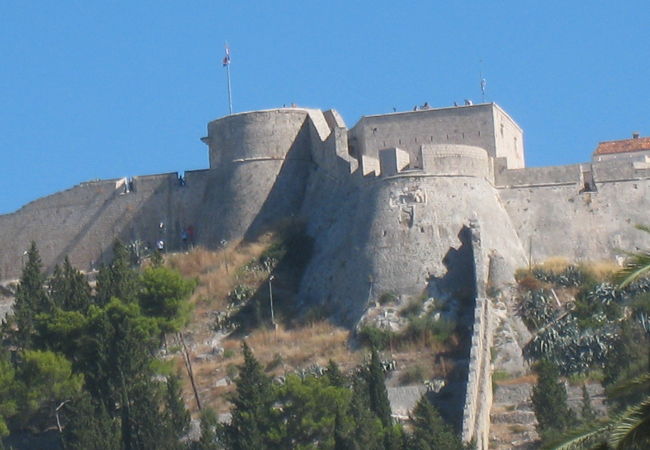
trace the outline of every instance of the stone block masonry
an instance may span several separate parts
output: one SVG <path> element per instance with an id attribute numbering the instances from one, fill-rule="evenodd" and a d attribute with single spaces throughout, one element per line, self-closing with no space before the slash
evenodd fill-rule
<path id="1" fill-rule="evenodd" d="M 492 404 L 492 389 L 490 351 L 492 345 L 493 323 L 491 300 L 487 297 L 487 273 L 488 267 L 487 258 L 482 246 L 479 227 L 477 222 L 473 222 L 470 227 L 472 236 L 471 240 L 475 271 L 474 279 L 476 296 L 475 300 L 474 319 L 467 378 L 465 400 L 462 423 L 462 441 L 467 442 L 475 442 L 476 448 L 482 450 L 488 448 L 489 439 L 490 411 Z"/>

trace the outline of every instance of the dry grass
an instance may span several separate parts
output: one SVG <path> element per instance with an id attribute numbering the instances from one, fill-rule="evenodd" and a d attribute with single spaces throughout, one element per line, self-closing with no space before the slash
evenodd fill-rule
<path id="1" fill-rule="evenodd" d="M 270 376 L 284 375 L 315 364 L 325 367 L 331 358 L 345 371 L 357 365 L 361 359 L 361 353 L 349 350 L 347 343 L 350 332 L 324 321 L 286 330 L 281 324 L 277 330 L 259 329 L 251 333 L 246 339 L 256 358 Z M 234 339 L 228 339 L 222 342 L 225 353 L 234 353 L 232 357 L 217 356 L 207 360 L 193 360 L 195 378 L 199 389 L 202 402 L 220 412 L 226 412 L 230 406 L 225 395 L 235 389 L 235 384 L 217 387 L 216 383 L 229 377 L 232 366 L 239 366 L 244 362 L 241 350 L 241 341 Z M 196 405 L 188 382 L 186 383 L 185 397 L 190 408 Z"/>
<path id="2" fill-rule="evenodd" d="M 213 312 L 226 309 L 228 293 L 238 284 L 244 284 L 254 289 L 266 280 L 268 274 L 241 270 L 243 266 L 258 258 L 277 238 L 276 234 L 268 233 L 255 243 L 237 242 L 218 250 L 196 248 L 187 253 L 166 255 L 166 264 L 180 272 L 183 276 L 197 278 L 198 286 L 190 300 L 194 305 L 193 319 L 184 332 L 192 337 L 193 345 L 190 350 L 195 378 L 202 404 L 210 406 L 221 412 L 226 412 L 230 406 L 225 395 L 235 389 L 234 384 L 216 386 L 233 375 L 234 367 L 242 364 L 241 341 L 237 339 L 225 339 L 221 343 L 225 353 L 212 356 L 209 343 L 215 335 L 212 329 Z M 252 331 L 245 339 L 263 368 L 268 368 L 267 373 L 273 376 L 282 375 L 316 364 L 325 367 L 330 359 L 335 361 L 345 370 L 356 366 L 361 359 L 360 352 L 352 352 L 348 346 L 349 330 L 337 327 L 325 321 L 321 321 L 294 328 L 285 328 L 281 323 L 276 330 L 262 328 Z M 196 403 L 192 389 L 179 354 L 175 362 L 184 374 L 184 396 L 189 407 L 196 413 Z"/>
<path id="3" fill-rule="evenodd" d="M 598 279 L 606 279 L 611 277 L 615 273 L 621 270 L 621 267 L 612 260 L 602 260 L 598 261 L 592 261 L 579 263 L 578 266 L 594 275 Z M 568 259 L 561 257 L 552 257 L 539 264 L 536 264 L 533 268 L 538 267 L 550 272 L 558 274 L 564 271 L 570 265 L 574 265 Z"/>
<path id="4" fill-rule="evenodd" d="M 533 374 L 529 374 L 518 377 L 500 380 L 494 380 L 495 384 L 500 385 L 507 385 L 528 384 L 535 384 L 537 381 L 537 375 Z"/>
<path id="5" fill-rule="evenodd" d="M 226 307 L 225 298 L 237 283 L 236 273 L 242 266 L 259 257 L 275 238 L 271 233 L 263 235 L 258 242 L 250 243 L 236 242 L 218 250 L 210 250 L 198 247 L 187 253 L 167 255 L 166 263 L 186 277 L 195 277 L 198 281 L 198 286 L 190 300 L 196 307 L 199 314 L 205 309 L 222 309 Z"/>
<path id="6" fill-rule="evenodd" d="M 590 263 L 587 266 L 595 276 L 599 280 L 611 279 L 618 272 L 623 268 L 613 261 L 605 260 L 603 261 L 598 261 Z"/>
<path id="7" fill-rule="evenodd" d="M 564 271 L 571 263 L 569 260 L 563 257 L 551 257 L 538 264 L 536 264 L 532 267 L 534 268 L 538 267 L 550 272 L 558 274 Z"/>
<path id="8" fill-rule="evenodd" d="M 349 331 L 335 326 L 324 320 L 293 329 L 285 329 L 280 325 L 277 330 L 259 330 L 247 337 L 247 342 L 261 361 L 268 363 L 273 357 L 275 353 L 282 355 L 286 365 L 292 368 L 296 368 L 309 364 L 316 364 L 324 366 L 328 363 L 329 359 L 335 360 L 338 364 L 345 366 L 351 363 L 356 364 L 357 360 L 348 348 Z"/>
<path id="9" fill-rule="evenodd" d="M 256 243 L 233 243 L 219 250 L 196 248 L 186 253 L 166 255 L 166 264 L 180 272 L 184 276 L 198 279 L 198 285 L 190 300 L 194 307 L 191 321 L 183 332 L 188 344 L 196 383 L 202 404 L 213 408 L 219 412 L 227 412 L 231 405 L 228 401 L 228 394 L 235 390 L 235 385 L 229 381 L 236 376 L 236 366 L 243 364 L 240 339 L 230 338 L 215 341 L 214 312 L 226 310 L 228 294 L 240 283 L 256 291 L 266 280 L 269 273 L 252 270 L 242 270 L 243 266 L 259 258 L 278 238 L 278 234 L 267 233 Z M 365 350 L 353 350 L 349 347 L 350 331 L 333 325 L 326 321 L 316 321 L 308 324 L 289 328 L 280 323 L 276 330 L 264 328 L 253 330 L 245 339 L 267 374 L 271 376 L 285 375 L 315 365 L 325 367 L 331 358 L 346 372 L 361 364 L 366 356 Z M 445 358 L 437 358 L 435 354 L 459 343 L 443 345 L 436 342 L 427 346 L 424 342 L 412 342 L 403 346 L 397 353 L 386 351 L 383 357 L 398 360 L 398 366 L 405 367 L 414 364 L 421 364 L 426 370 L 427 376 L 444 376 L 453 369 L 453 360 Z M 179 352 L 174 359 L 183 376 L 184 399 L 191 411 L 196 414 L 196 403 L 190 381 Z M 223 347 L 220 354 L 213 353 L 213 346 Z"/>

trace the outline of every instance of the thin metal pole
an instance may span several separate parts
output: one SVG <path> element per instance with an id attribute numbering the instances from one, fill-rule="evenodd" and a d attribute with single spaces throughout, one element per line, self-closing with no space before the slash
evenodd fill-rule
<path id="1" fill-rule="evenodd" d="M 276 326 L 274 318 L 273 300 L 272 291 L 272 282 L 274 278 L 272 274 L 269 278 L 269 290 L 270 304 L 271 320 L 274 328 L 275 330 Z"/>
<path id="2" fill-rule="evenodd" d="M 233 112 L 232 101 L 231 79 L 230 68 L 230 60 L 228 60 L 228 64 L 226 65 L 227 73 L 227 80 L 229 107 L 229 113 L 231 116 Z"/>

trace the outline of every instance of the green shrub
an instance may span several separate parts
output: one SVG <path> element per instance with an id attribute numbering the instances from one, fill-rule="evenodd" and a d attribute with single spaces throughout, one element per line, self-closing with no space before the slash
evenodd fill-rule
<path id="1" fill-rule="evenodd" d="M 415 299 L 410 301 L 400 312 L 401 317 L 411 318 L 416 317 L 421 313 L 422 309 L 423 303 L 422 299 Z"/>
<path id="2" fill-rule="evenodd" d="M 497 382 L 507 380 L 511 378 L 511 375 L 506 372 L 502 370 L 497 370 L 493 372 L 492 376 L 492 380 Z"/>
<path id="3" fill-rule="evenodd" d="M 271 371 L 276 368 L 280 366 L 284 363 L 284 361 L 283 356 L 276 352 L 272 360 L 266 365 L 265 370 L 266 371 Z"/>
<path id="4" fill-rule="evenodd" d="M 236 364 L 230 363 L 226 368 L 226 373 L 229 378 L 233 380 L 238 376 L 238 372 L 239 372 L 238 368 Z"/>
<path id="5" fill-rule="evenodd" d="M 441 318 L 437 320 L 429 316 L 427 317 L 415 317 L 411 319 L 408 326 L 400 335 L 400 341 L 411 342 L 423 341 L 428 344 L 434 341 L 444 343 L 448 341 L 454 333 L 456 329 L 456 325 L 454 322 Z"/>
<path id="6" fill-rule="evenodd" d="M 400 375 L 400 383 L 404 385 L 419 383 L 421 383 L 427 378 L 425 369 L 418 364 L 414 365 L 406 368 Z"/>
<path id="7" fill-rule="evenodd" d="M 230 303 L 234 305 L 238 305 L 245 302 L 251 298 L 254 294 L 254 290 L 250 287 L 242 284 L 237 284 L 233 290 L 229 293 L 227 298 Z"/>
<path id="8" fill-rule="evenodd" d="M 388 303 L 394 303 L 398 301 L 398 295 L 392 292 L 387 292 L 382 294 L 381 294 L 378 300 L 378 301 L 380 305 L 384 305 Z"/>
<path id="9" fill-rule="evenodd" d="M 362 344 L 368 347 L 373 347 L 379 350 L 382 350 L 388 348 L 391 342 L 395 337 L 395 333 L 391 331 L 378 328 L 373 326 L 365 325 L 358 331 L 358 338 Z"/>

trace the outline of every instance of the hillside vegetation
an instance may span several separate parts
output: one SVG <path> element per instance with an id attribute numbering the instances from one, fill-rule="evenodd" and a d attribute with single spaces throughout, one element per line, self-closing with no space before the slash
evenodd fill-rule
<path id="1" fill-rule="evenodd" d="M 519 293 L 519 314 L 533 335 L 524 348 L 525 355 L 532 364 L 538 380 L 532 391 L 532 401 L 537 419 L 537 428 L 544 446 L 553 447 L 564 441 L 567 448 L 591 448 L 596 445 L 606 448 L 645 448 L 648 442 L 648 370 L 650 363 L 650 279 L 642 277 L 648 271 L 634 262 L 639 256 L 633 255 L 628 262 L 628 269 L 621 271 L 619 267 L 600 264 L 580 266 L 554 261 L 518 273 Z M 593 384 L 604 385 L 607 411 L 596 411 L 593 407 L 587 386 Z M 567 390 L 561 376 L 573 385 L 582 386 L 582 405 L 578 408 L 568 409 Z"/>
<path id="2" fill-rule="evenodd" d="M 443 357 L 436 363 L 436 352 L 451 350 L 455 344 L 453 327 L 439 333 L 437 320 L 426 319 L 420 311 L 422 300 L 407 306 L 408 332 L 395 333 L 366 326 L 360 336 L 329 321 L 323 308 L 297 306 L 295 297 L 312 242 L 297 230 L 265 234 L 256 243 L 235 243 L 214 251 L 197 248 L 184 253 L 163 255 L 156 253 L 145 260 L 125 246 L 116 242 L 111 262 L 95 273 L 93 284 L 67 260 L 48 277 L 43 273 L 37 247 L 33 244 L 16 290 L 13 310 L 2 327 L 2 347 L 0 351 L 0 437 L 7 436 L 7 444 L 21 447 L 20 438 L 31 444 L 70 448 L 250 448 L 251 426 L 259 430 L 257 446 L 338 448 L 339 444 L 388 448 L 419 448 L 417 443 L 440 439 L 457 449 L 461 444 L 425 395 L 413 411 L 417 418 L 406 430 L 392 418 L 385 383 L 387 373 L 391 384 L 422 383 L 445 366 Z M 189 430 L 191 414 L 202 423 L 199 441 L 182 442 Z M 370 335 L 390 337 L 381 355 Z M 255 384 L 255 404 L 245 399 L 251 382 Z M 230 425 L 219 425 L 215 413 L 227 417 Z M 425 430 L 434 422 L 440 433 L 431 435 Z M 35 444 L 38 434 L 47 444 Z M 270 411 L 260 410 L 263 403 Z"/>

